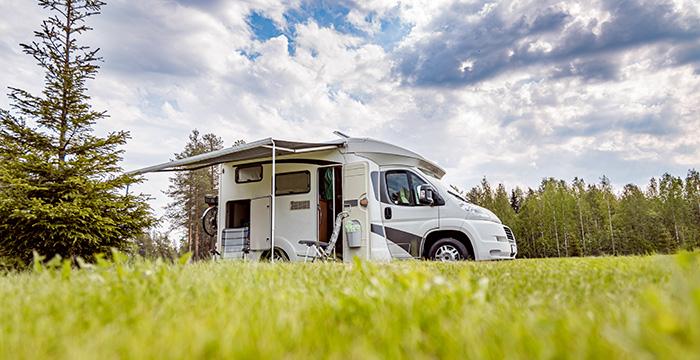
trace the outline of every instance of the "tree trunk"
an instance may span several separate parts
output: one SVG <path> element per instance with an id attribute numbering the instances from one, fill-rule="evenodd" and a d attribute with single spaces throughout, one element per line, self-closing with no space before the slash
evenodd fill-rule
<path id="1" fill-rule="evenodd" d="M 555 211 L 554 207 L 552 208 L 553 212 L 554 224 L 554 229 L 556 242 L 557 252 L 557 256 L 560 257 L 560 245 L 558 236 L 557 225 L 556 211 Z"/>
<path id="2" fill-rule="evenodd" d="M 609 200 L 609 198 L 607 202 L 607 207 L 609 218 L 609 224 L 610 236 L 612 245 L 613 255 L 616 255 L 616 249 L 615 242 L 613 234 L 613 230 L 610 205 Z"/>
<path id="3" fill-rule="evenodd" d="M 582 213 L 580 203 L 580 198 L 578 202 L 579 217 L 581 233 L 582 249 L 582 256 L 585 256 L 586 252 L 586 244 L 585 239 L 584 228 L 582 218 Z"/>
<path id="4" fill-rule="evenodd" d="M 200 260 L 201 260 L 200 247 L 200 236 L 199 227 L 196 221 L 195 221 L 193 225 L 194 227 L 194 242 L 195 240 L 194 249 L 195 259 Z"/>
<path id="5" fill-rule="evenodd" d="M 67 145 L 66 139 L 68 128 L 68 114 L 69 110 L 68 99 L 68 94 L 70 90 L 68 87 L 65 76 L 62 80 L 61 108 L 59 134 L 58 154 L 59 164 L 63 165 L 65 161 Z M 73 25 L 71 19 L 73 15 L 73 6 L 72 1 L 66 1 L 66 26 L 64 27 L 65 37 L 65 52 L 63 60 L 64 72 L 69 70 L 70 65 L 70 53 L 71 33 Z"/>

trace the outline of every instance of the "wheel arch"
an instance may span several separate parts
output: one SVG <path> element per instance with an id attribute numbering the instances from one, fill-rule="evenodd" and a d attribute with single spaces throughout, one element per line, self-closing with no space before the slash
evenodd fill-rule
<path id="1" fill-rule="evenodd" d="M 268 250 L 263 250 L 260 255 L 260 260 L 269 260 L 271 252 L 268 248 Z M 290 255 L 284 248 L 277 246 L 275 246 L 275 250 L 281 251 L 290 261 L 294 261 Z"/>
<path id="2" fill-rule="evenodd" d="M 454 238 L 464 245 L 472 259 L 476 259 L 475 248 L 469 236 L 465 233 L 463 231 L 451 229 L 438 229 L 428 233 L 422 240 L 420 258 L 427 259 L 430 248 L 438 241 L 445 238 Z"/>
<path id="3" fill-rule="evenodd" d="M 279 237 L 275 237 L 275 249 L 281 250 L 286 254 L 290 261 L 294 262 L 296 261 L 300 261 L 295 247 L 290 241 L 285 238 Z M 261 258 L 266 255 L 269 256 L 270 251 L 271 250 L 267 249 L 262 251 L 260 257 Z"/>

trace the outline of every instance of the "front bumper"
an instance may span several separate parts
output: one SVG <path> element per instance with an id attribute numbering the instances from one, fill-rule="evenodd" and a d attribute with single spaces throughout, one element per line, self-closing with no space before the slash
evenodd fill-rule
<path id="1" fill-rule="evenodd" d="M 476 260 L 491 260 L 514 259 L 517 255 L 517 245 L 513 233 L 508 227 L 498 223 L 483 221 L 470 221 L 470 223 L 473 233 Z"/>
<path id="2" fill-rule="evenodd" d="M 514 242 L 507 245 L 509 246 L 497 245 L 491 244 L 491 248 L 489 251 L 489 255 L 490 259 L 496 260 L 501 259 L 514 259 L 517 254 L 517 245 Z"/>

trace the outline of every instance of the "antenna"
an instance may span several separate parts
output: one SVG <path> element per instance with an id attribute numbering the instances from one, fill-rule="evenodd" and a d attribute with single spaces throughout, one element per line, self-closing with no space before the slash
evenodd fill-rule
<path id="1" fill-rule="evenodd" d="M 350 138 L 350 136 L 341 132 L 337 130 L 336 131 L 332 132 L 336 135 L 342 138 Z"/>

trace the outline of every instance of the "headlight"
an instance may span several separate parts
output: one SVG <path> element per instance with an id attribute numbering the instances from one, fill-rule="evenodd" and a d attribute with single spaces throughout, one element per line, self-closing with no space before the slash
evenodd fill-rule
<path id="1" fill-rule="evenodd" d="M 497 223 L 501 223 L 500 219 L 492 212 L 489 210 L 475 205 L 463 202 L 459 206 L 466 211 L 468 215 L 468 218 L 478 220 L 482 220 L 491 221 Z"/>

